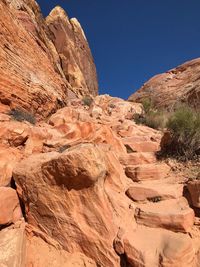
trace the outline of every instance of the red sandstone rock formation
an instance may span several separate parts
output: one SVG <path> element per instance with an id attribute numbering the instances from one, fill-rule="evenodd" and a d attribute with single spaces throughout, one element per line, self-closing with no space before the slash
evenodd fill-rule
<path id="1" fill-rule="evenodd" d="M 59 56 L 62 69 L 66 79 L 70 84 L 76 94 L 84 95 L 85 93 L 96 95 L 98 91 L 97 77 L 95 67 L 89 46 L 88 45 L 87 40 L 79 22 L 75 18 L 69 19 L 67 15 L 63 9 L 59 7 L 55 7 L 46 19 L 46 23 L 50 32 L 50 38 L 55 46 Z"/>
<path id="2" fill-rule="evenodd" d="M 82 29 L 77 20 L 69 20 L 66 14 L 58 7 L 51 13 L 46 23 L 41 14 L 40 9 L 35 0 L 14 0 L 10 1 L 6 0 L 0 2 L 0 41 L 0 103 L 11 108 L 17 108 L 24 109 L 45 118 L 59 108 L 65 105 L 72 92 L 78 95 L 82 95 L 87 94 L 96 95 L 98 89 L 95 66 L 92 57 L 88 44 Z M 55 28 L 62 29 L 57 32 L 55 32 Z M 60 42 L 62 49 L 59 47 L 58 42 Z"/>
<path id="3" fill-rule="evenodd" d="M 198 219 L 183 196 L 183 183 L 165 162 L 157 161 L 155 147 L 159 147 L 161 133 L 145 126 L 136 125 L 132 119 L 134 112 L 142 112 L 141 107 L 136 104 L 107 96 L 97 96 L 90 107 L 86 106 L 79 100 L 70 100 L 67 107 L 61 109 L 51 116 L 48 121 L 33 125 L 27 122 L 16 122 L 9 116 L 0 120 L 0 140 L 4 157 L 4 163 L 6 167 L 10 160 L 5 155 L 15 152 L 18 156 L 12 160 L 8 175 L 4 175 L 3 185 L 16 185 L 18 195 L 26 222 L 21 216 L 18 199 L 12 199 L 8 194 L 3 197 L 9 200 L 0 211 L 0 216 L 3 228 L 0 232 L 0 245 L 1 249 L 0 262 L 6 263 L 15 262 L 17 266 L 35 266 L 39 267 L 56 266 L 100 266 L 119 267 L 123 264 L 130 266 L 176 266 L 190 266 L 197 267 L 199 263 L 198 254 L 200 249 L 200 245 L 198 241 L 200 236 Z M 144 146 L 149 142 L 155 143 L 155 146 Z M 7 173 L 7 169 L 2 167 L 2 174 Z M 15 190 L 8 188 L 16 195 Z M 130 148 L 139 147 L 132 151 Z"/>
<path id="4" fill-rule="evenodd" d="M 0 23 L 1 27 L 0 58 L 1 65 L 0 80 L 0 256 L 0 266 L 5 267 L 112 267 L 159 267 L 199 267 L 200 261 L 200 193 L 198 181 L 187 182 L 188 191 L 185 195 L 185 184 L 188 179 L 174 172 L 168 162 L 158 160 L 156 154 L 160 147 L 162 132 L 137 124 L 133 120 L 134 114 L 143 112 L 141 104 L 129 102 L 106 95 L 95 97 L 89 107 L 81 99 L 68 97 L 66 92 L 70 89 L 78 95 L 97 93 L 96 73 L 88 45 L 80 26 L 76 20 L 69 20 L 61 8 L 54 9 L 45 22 L 34 0 L 3 0 L 0 4 Z M 41 120 L 35 124 L 28 123 L 26 113 L 21 121 L 16 121 L 20 117 L 8 115 L 9 108 L 20 107 L 38 114 Z"/>
<path id="5" fill-rule="evenodd" d="M 176 68 L 170 70 L 165 73 L 157 75 L 152 78 L 143 85 L 139 90 L 129 97 L 129 101 L 141 102 L 146 98 L 151 98 L 156 107 L 161 108 L 171 108 L 175 105 L 179 103 L 187 103 L 193 106 L 200 107 L 200 58 L 198 58 L 187 62 L 181 65 Z"/>

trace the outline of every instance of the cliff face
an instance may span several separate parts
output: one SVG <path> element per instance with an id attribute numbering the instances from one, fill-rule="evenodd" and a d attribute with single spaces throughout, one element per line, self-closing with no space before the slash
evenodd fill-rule
<path id="1" fill-rule="evenodd" d="M 91 52 L 88 45 L 87 40 L 79 22 L 75 18 L 69 19 L 67 15 L 63 9 L 57 6 L 49 15 L 46 19 L 46 22 L 50 31 L 51 35 L 50 37 L 55 46 L 59 56 L 63 72 L 67 80 L 71 85 L 76 93 L 83 95 L 86 91 L 90 94 L 97 95 L 98 90 L 97 77 L 95 68 Z"/>
<path id="2" fill-rule="evenodd" d="M 165 108 L 169 108 L 174 106 L 175 104 L 183 102 L 193 106 L 200 106 L 200 58 L 187 62 L 177 67 L 162 74 L 157 75 L 152 78 L 148 81 L 135 93 L 129 97 L 129 100 L 139 102 L 146 98 L 151 98 L 157 107 Z"/>
<path id="3" fill-rule="evenodd" d="M 87 94 L 96 95 L 98 90 L 96 71 L 88 44 L 80 25 L 74 18 L 71 22 L 60 8 L 56 8 L 47 19 L 47 24 L 42 16 L 40 9 L 35 1 L 21 0 L 5 0 L 0 2 L 0 99 L 1 107 L 8 106 L 11 108 L 22 108 L 37 114 L 39 117 L 46 117 L 60 107 L 66 104 L 69 97 L 77 95 L 78 96 Z M 61 10 L 55 17 L 56 10 Z M 65 21 L 69 28 L 64 28 L 65 26 Z M 58 30 L 54 31 L 57 26 Z"/>

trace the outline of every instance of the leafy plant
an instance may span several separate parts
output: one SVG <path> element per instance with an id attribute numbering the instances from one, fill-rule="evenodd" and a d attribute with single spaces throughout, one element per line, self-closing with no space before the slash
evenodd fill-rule
<path id="1" fill-rule="evenodd" d="M 25 121 L 30 122 L 28 123 L 34 124 L 36 123 L 36 119 L 34 115 L 26 111 L 19 109 L 12 109 L 8 114 L 15 120 L 20 122 Z"/>

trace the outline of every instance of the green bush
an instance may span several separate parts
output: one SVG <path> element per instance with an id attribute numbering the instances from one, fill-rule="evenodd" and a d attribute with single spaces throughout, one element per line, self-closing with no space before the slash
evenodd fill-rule
<path id="1" fill-rule="evenodd" d="M 85 105 L 90 107 L 93 101 L 93 99 L 89 96 L 84 96 L 82 100 L 84 105 Z"/>
<path id="2" fill-rule="evenodd" d="M 152 100 L 149 98 L 145 98 L 142 102 L 142 103 L 144 110 L 144 114 L 135 114 L 133 120 L 138 124 L 143 124 L 149 127 L 156 129 L 162 129 L 165 127 L 167 119 L 167 113 L 165 113 L 161 111 L 159 111 L 154 108 L 154 104 Z"/>
<path id="3" fill-rule="evenodd" d="M 200 112 L 191 108 L 186 106 L 182 106 L 177 109 L 172 115 L 169 119 L 167 123 L 167 128 L 170 132 L 171 135 L 169 140 L 162 149 L 164 153 L 180 158 L 185 159 L 183 160 L 193 159 L 200 154 Z"/>
<path id="4" fill-rule="evenodd" d="M 34 115 L 23 110 L 17 109 L 12 109 L 8 114 L 15 120 L 21 122 L 26 121 L 32 124 L 35 124 L 36 122 L 35 116 Z"/>

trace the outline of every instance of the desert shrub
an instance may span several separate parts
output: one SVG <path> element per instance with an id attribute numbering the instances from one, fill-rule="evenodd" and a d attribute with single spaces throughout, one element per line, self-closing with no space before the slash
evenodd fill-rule
<path id="1" fill-rule="evenodd" d="M 144 109 L 144 111 L 146 114 L 150 112 L 151 109 L 152 111 L 154 104 L 153 106 L 153 101 L 149 98 L 144 98 L 146 99 L 142 100 L 142 104 Z"/>
<path id="2" fill-rule="evenodd" d="M 154 106 L 154 102 L 149 98 L 145 98 L 142 102 L 142 103 L 144 110 L 144 114 L 135 114 L 133 118 L 136 123 L 139 124 L 143 124 L 149 127 L 156 129 L 162 129 L 165 127 L 167 119 L 167 112 L 158 111 Z"/>
<path id="3" fill-rule="evenodd" d="M 164 112 L 152 111 L 153 112 L 149 112 L 145 117 L 145 125 L 152 128 L 157 129 L 163 129 L 165 127 L 167 119 L 167 113 L 165 114 Z"/>
<path id="4" fill-rule="evenodd" d="M 84 105 L 89 106 L 90 107 L 93 101 L 93 99 L 89 96 L 84 96 L 82 99 Z"/>
<path id="5" fill-rule="evenodd" d="M 30 122 L 28 123 L 34 124 L 36 123 L 36 119 L 34 115 L 26 111 L 19 109 L 12 109 L 9 113 L 10 116 L 15 120 L 20 122 L 25 121 Z"/>
<path id="6" fill-rule="evenodd" d="M 164 112 L 151 110 L 147 113 L 143 114 L 135 114 L 134 117 L 134 121 L 138 124 L 143 124 L 149 127 L 156 129 L 163 129 L 165 127 L 167 119 L 168 114 Z"/>
<path id="7" fill-rule="evenodd" d="M 200 153 L 200 114 L 198 111 L 186 106 L 180 107 L 172 114 L 167 123 L 167 128 L 171 134 L 169 139 L 162 148 L 163 153 L 173 156 L 186 160 L 196 158 Z"/>

